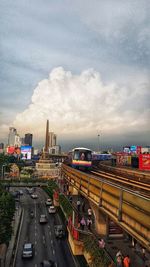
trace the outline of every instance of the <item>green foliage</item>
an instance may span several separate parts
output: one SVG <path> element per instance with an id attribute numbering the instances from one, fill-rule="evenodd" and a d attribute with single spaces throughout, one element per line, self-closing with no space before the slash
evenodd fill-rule
<path id="1" fill-rule="evenodd" d="M 99 248 L 98 242 L 96 238 L 93 235 L 92 239 L 91 236 L 85 236 L 83 242 L 84 242 L 84 246 L 85 250 L 91 254 L 92 258 L 92 264 L 91 262 L 90 267 L 104 267 L 108 266 L 109 260 L 107 254 L 104 249 Z"/>
<path id="2" fill-rule="evenodd" d="M 5 191 L 1 185 L 0 188 L 0 244 L 3 243 L 9 244 L 7 243 L 9 242 L 12 232 L 12 225 L 11 227 L 12 219 L 14 214 L 15 208 L 15 201 L 14 199 L 9 192 Z"/>
<path id="3" fill-rule="evenodd" d="M 61 207 L 62 205 L 63 210 L 65 213 L 68 219 L 72 214 L 72 210 L 73 212 L 72 206 L 66 197 L 62 194 L 59 196 L 59 200 Z"/>

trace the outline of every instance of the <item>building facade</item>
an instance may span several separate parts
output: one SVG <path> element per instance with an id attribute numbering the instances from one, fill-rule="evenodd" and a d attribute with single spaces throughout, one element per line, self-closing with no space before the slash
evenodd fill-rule
<path id="1" fill-rule="evenodd" d="M 8 145 L 10 146 L 14 146 L 15 142 L 15 135 L 17 135 L 17 130 L 13 127 L 9 127 L 8 141 Z"/>
<path id="2" fill-rule="evenodd" d="M 57 137 L 56 134 L 52 133 L 54 132 L 49 132 L 49 147 L 57 146 L 56 145 L 57 141 Z"/>
<path id="3" fill-rule="evenodd" d="M 32 141 L 33 135 L 31 133 L 27 133 L 26 135 L 25 133 L 25 137 L 24 141 L 25 145 L 33 146 L 32 145 Z"/>

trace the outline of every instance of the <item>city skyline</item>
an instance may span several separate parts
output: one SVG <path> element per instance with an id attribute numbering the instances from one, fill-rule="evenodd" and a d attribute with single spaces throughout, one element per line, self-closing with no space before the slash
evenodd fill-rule
<path id="1" fill-rule="evenodd" d="M 9 127 L 15 127 L 21 135 L 25 132 L 33 133 L 35 146 L 44 146 L 45 128 L 45 122 L 49 118 L 50 131 L 57 133 L 60 146 L 68 149 L 82 144 L 91 148 L 130 145 L 149 145 L 150 127 L 149 123 L 150 111 L 149 69 L 150 61 L 150 20 L 149 16 L 150 4 L 146 1 L 127 1 L 123 3 L 111 0 L 98 2 L 94 1 L 72 1 L 72 6 L 68 0 L 53 2 L 45 1 L 44 6 L 42 1 L 22 1 L 16 0 L 15 3 L 10 1 L 0 3 L 0 35 L 1 67 L 0 80 L 1 84 L 0 97 L 0 142 L 7 142 Z M 98 142 L 98 135 L 101 136 Z"/>

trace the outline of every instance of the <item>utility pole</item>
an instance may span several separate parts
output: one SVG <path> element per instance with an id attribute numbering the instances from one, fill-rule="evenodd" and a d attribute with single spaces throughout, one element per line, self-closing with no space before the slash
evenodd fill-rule
<path id="1" fill-rule="evenodd" d="M 98 152 L 100 152 L 100 134 L 98 134 Z"/>

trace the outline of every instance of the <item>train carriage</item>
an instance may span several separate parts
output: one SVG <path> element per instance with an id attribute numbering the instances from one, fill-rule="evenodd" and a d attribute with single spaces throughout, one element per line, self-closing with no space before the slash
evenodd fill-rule
<path id="1" fill-rule="evenodd" d="M 70 165 L 74 168 L 81 170 L 90 170 L 92 166 L 92 151 L 90 149 L 81 147 L 77 147 L 79 148 L 74 148 L 73 150 L 68 153 L 69 165 Z"/>

